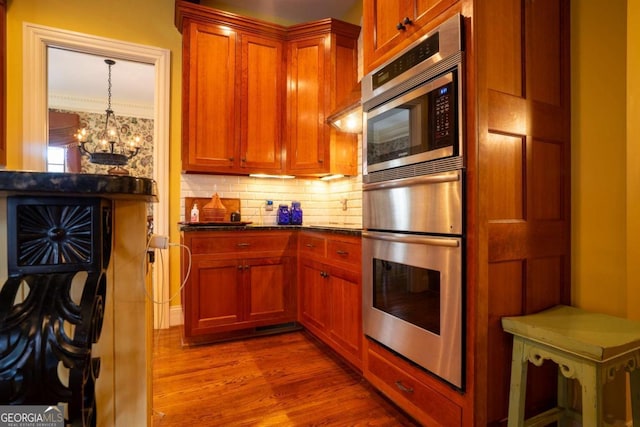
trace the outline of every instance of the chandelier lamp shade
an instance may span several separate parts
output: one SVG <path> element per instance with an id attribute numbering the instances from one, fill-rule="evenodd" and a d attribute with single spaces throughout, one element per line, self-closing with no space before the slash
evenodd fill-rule
<path id="1" fill-rule="evenodd" d="M 93 133 L 84 128 L 78 131 L 76 135 L 80 152 L 84 155 L 88 157 L 90 162 L 95 164 L 116 166 L 115 172 L 109 171 L 109 173 L 124 174 L 129 174 L 121 167 L 126 165 L 130 159 L 137 155 L 140 149 L 140 138 L 136 137 L 129 141 L 123 142 L 120 136 L 120 128 L 117 122 L 116 117 L 111 105 L 112 92 L 111 71 L 112 67 L 116 62 L 110 58 L 103 61 L 108 65 L 108 100 L 103 128 L 96 129 Z M 91 135 L 90 141 L 88 140 Z"/>

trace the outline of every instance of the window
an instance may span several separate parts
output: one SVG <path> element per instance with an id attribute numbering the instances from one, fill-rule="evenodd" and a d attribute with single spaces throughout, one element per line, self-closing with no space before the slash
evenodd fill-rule
<path id="1" fill-rule="evenodd" d="M 61 147 L 55 147 L 49 146 L 47 156 L 47 172 L 65 172 L 65 148 Z"/>

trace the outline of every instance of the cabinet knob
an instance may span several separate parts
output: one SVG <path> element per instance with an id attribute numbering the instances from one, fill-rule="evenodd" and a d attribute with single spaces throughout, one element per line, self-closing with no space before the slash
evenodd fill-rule
<path id="1" fill-rule="evenodd" d="M 246 158 L 244 156 L 242 159 L 241 157 L 241 162 L 246 162 Z"/>
<path id="2" fill-rule="evenodd" d="M 230 162 L 234 161 L 234 157 L 229 157 L 229 161 L 232 161 Z"/>
<path id="3" fill-rule="evenodd" d="M 403 20 L 396 25 L 397 30 L 403 31 L 406 30 L 406 26 L 408 25 L 412 25 L 413 24 L 412 20 L 408 17 L 405 17 Z"/>

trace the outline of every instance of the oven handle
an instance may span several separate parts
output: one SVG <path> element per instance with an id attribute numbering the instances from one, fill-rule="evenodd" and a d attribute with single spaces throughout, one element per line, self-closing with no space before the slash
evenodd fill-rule
<path id="1" fill-rule="evenodd" d="M 409 236 L 404 234 L 372 232 L 368 231 L 362 231 L 361 235 L 365 238 L 395 242 L 406 243 L 415 243 L 433 246 L 456 247 L 460 247 L 460 241 L 457 239 L 441 238 L 437 238 L 421 236 Z"/>
<path id="2" fill-rule="evenodd" d="M 459 171 L 451 171 L 447 172 L 400 179 L 375 183 L 363 184 L 363 191 L 392 188 L 409 186 L 423 184 L 436 184 L 450 182 L 455 182 L 460 180 L 461 176 Z"/>

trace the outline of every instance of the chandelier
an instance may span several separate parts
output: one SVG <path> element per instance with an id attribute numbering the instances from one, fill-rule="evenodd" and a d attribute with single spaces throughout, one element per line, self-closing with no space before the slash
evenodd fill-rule
<path id="1" fill-rule="evenodd" d="M 126 165 L 128 161 L 138 153 L 140 149 L 140 138 L 136 136 L 133 140 L 123 143 L 120 137 L 120 132 L 116 117 L 111 106 L 112 87 L 111 78 L 111 68 L 116 62 L 111 59 L 105 59 L 104 61 L 108 66 L 108 102 L 106 110 L 106 115 L 103 128 L 96 131 L 90 148 L 87 138 L 88 134 L 86 129 L 80 130 L 76 135 L 80 152 L 84 155 L 88 157 L 90 162 L 95 164 L 116 166 L 109 170 L 109 174 L 124 175 L 129 175 L 128 171 L 122 167 Z"/>

